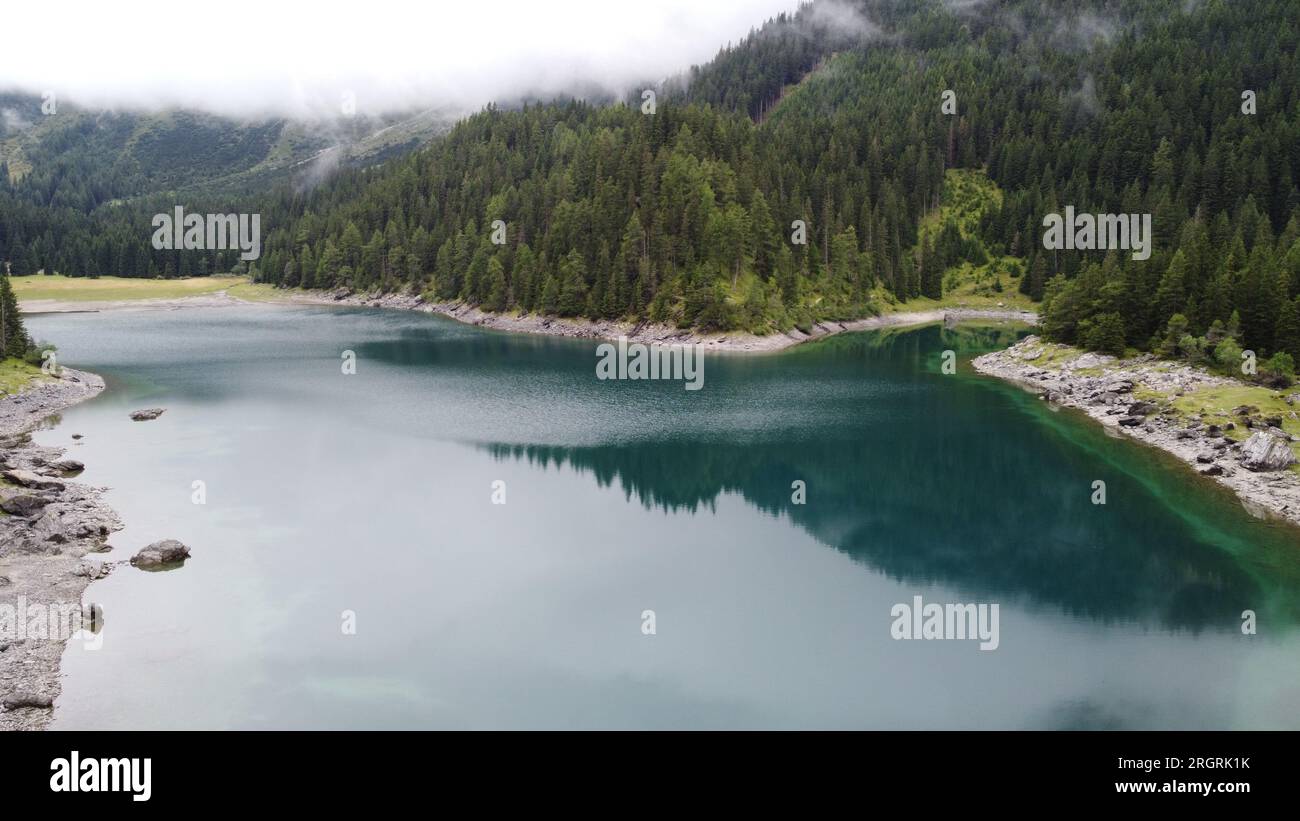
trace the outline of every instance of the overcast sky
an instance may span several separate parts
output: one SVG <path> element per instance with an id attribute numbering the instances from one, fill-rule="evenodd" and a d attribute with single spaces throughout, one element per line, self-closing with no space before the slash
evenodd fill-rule
<path id="1" fill-rule="evenodd" d="M 797 8 L 797 0 L 488 0 L 454 3 L 425 0 L 328 0 L 288 3 L 275 0 L 45 0 L 40 2 L 6 2 L 0 51 L 0 89 L 47 92 L 84 104 L 151 108 L 180 105 L 226 114 L 335 114 L 350 92 L 360 113 L 436 106 L 475 107 L 526 92 L 562 93 L 578 82 L 597 82 L 617 92 L 648 78 L 660 79 L 711 58 L 723 43 L 737 41 L 772 15 Z"/>

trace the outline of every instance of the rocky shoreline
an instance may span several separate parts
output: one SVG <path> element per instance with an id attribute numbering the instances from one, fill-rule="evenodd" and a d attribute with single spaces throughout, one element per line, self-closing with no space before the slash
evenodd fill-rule
<path id="1" fill-rule="evenodd" d="M 1290 444 L 1300 438 L 1281 429 L 1286 422 L 1300 419 L 1296 410 L 1266 416 L 1249 404 L 1231 409 L 1226 415 L 1188 415 L 1173 405 L 1176 400 L 1204 390 L 1249 388 L 1245 383 L 1182 364 L 1161 361 L 1150 355 L 1124 360 L 1099 354 L 1074 351 L 1060 358 L 1036 336 L 1029 336 L 1007 349 L 979 356 L 971 362 L 978 372 L 1008 380 L 1040 394 L 1040 398 L 1060 406 L 1078 409 L 1117 435 L 1123 435 L 1172 454 L 1200 474 L 1233 490 L 1249 512 L 1258 517 L 1276 517 L 1300 526 L 1300 476 L 1288 468 L 1297 461 Z M 1300 394 L 1292 394 L 1284 401 L 1300 410 Z"/>
<path id="2" fill-rule="evenodd" d="M 943 322 L 953 324 L 968 321 L 994 321 L 1037 324 L 1037 314 L 1025 310 L 955 307 L 887 314 L 848 321 L 816 323 L 807 333 L 797 329 L 760 336 L 742 331 L 703 333 L 662 323 L 554 317 L 536 314 L 497 314 L 461 301 L 432 302 L 412 293 L 360 293 L 344 288 L 329 290 L 282 289 L 266 302 L 282 304 L 329 305 L 384 308 L 438 314 L 468 324 L 500 331 L 611 341 L 625 336 L 630 342 L 697 345 L 714 352 L 769 353 L 837 333 Z M 246 300 L 223 291 L 210 294 L 178 298 L 88 302 L 41 300 L 21 302 L 23 313 L 96 312 L 118 310 L 173 310 L 191 307 L 231 307 L 251 304 Z"/>
<path id="3" fill-rule="evenodd" d="M 699 345 L 709 351 L 762 353 L 779 351 L 804 342 L 843 332 L 944 322 L 950 324 L 966 321 L 1006 321 L 1036 325 L 1037 315 L 1026 311 L 953 308 L 916 312 L 903 312 L 842 322 L 821 322 L 813 326 L 809 334 L 797 329 L 761 336 L 742 331 L 704 333 L 660 323 L 549 317 L 541 315 L 497 314 L 463 302 L 430 302 L 414 294 L 360 294 L 344 289 L 332 291 L 286 291 L 282 301 L 291 303 L 340 305 L 397 309 L 439 314 L 469 324 L 496 330 L 588 339 L 614 340 L 625 336 L 630 342 Z"/>
<path id="4" fill-rule="evenodd" d="M 110 572 L 111 566 L 94 557 L 108 549 L 107 537 L 122 526 L 117 514 L 100 499 L 105 489 L 72 481 L 85 467 L 58 448 L 39 446 L 32 441 L 31 432 L 50 416 L 102 392 L 105 382 L 94 374 L 63 368 L 60 377 L 44 379 L 20 394 L 0 398 L 0 512 L 0 636 L 0 730 L 43 729 L 51 720 L 53 703 L 60 691 L 59 668 L 65 644 L 71 633 L 84 628 L 91 637 L 103 624 L 97 611 L 83 608 L 82 596 L 89 582 Z M 7 613 L 14 623 L 5 624 Z"/>

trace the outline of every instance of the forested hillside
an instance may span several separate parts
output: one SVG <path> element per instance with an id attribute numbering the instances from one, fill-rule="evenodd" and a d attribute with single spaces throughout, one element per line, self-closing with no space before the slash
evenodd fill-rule
<path id="1" fill-rule="evenodd" d="M 274 118 L 246 120 L 178 110 L 155 112 L 91 110 L 70 102 L 13 93 L 0 93 L 0 255 L 17 275 L 44 269 L 75 275 L 114 274 L 145 276 L 166 273 L 165 265 L 154 266 L 147 238 L 137 235 L 141 219 L 182 202 L 209 201 L 229 207 L 252 194 L 285 182 L 302 188 L 304 180 L 317 176 L 317 166 L 367 165 L 404 152 L 447 128 L 449 115 L 433 111 L 381 118 L 362 116 L 310 123 Z M 207 258 L 196 256 L 173 260 L 173 273 L 214 273 L 233 263 L 235 255 Z"/>
<path id="2" fill-rule="evenodd" d="M 287 286 L 415 289 L 441 299 L 466 299 L 490 309 L 608 317 L 645 317 L 705 328 L 782 329 L 816 320 L 856 317 L 920 295 L 941 298 L 947 268 L 1012 256 L 1013 287 L 1043 301 L 1044 330 L 1056 339 L 1109 350 L 1154 346 L 1167 352 L 1208 357 L 1224 338 L 1264 354 L 1283 349 L 1300 358 L 1300 19 L 1291 0 L 1181 2 L 1113 0 L 1048 5 L 1031 0 L 972 2 L 862 0 L 855 3 L 818 3 L 777 19 L 660 90 L 654 114 L 643 113 L 639 88 L 619 107 L 570 102 L 481 111 L 420 151 L 367 170 L 346 170 L 311 192 L 285 189 L 226 210 L 258 210 L 267 235 L 257 276 Z M 109 214 L 48 241 L 53 267 L 73 273 L 169 274 L 194 270 L 196 252 L 157 252 L 148 247 L 150 205 Z M 1081 213 L 1151 213 L 1156 241 L 1149 260 L 1125 253 L 1044 250 L 1042 218 L 1068 206 Z M 943 200 L 947 169 L 982 170 L 1002 194 L 973 226 L 919 230 Z M 92 270 L 78 270 L 66 253 L 80 241 L 96 246 Z M 14 244 L 15 228 L 0 191 L 0 243 Z M 18 224 L 23 243 L 47 230 L 41 224 Z M 507 225 L 504 245 L 492 242 L 495 219 Z M 231 262 L 207 256 L 205 270 L 225 270 Z M 793 240 L 796 219 L 806 224 L 806 245 Z M 955 115 L 943 110 L 945 89 L 955 93 Z M 1244 91 L 1254 92 L 1254 113 L 1243 113 Z"/>

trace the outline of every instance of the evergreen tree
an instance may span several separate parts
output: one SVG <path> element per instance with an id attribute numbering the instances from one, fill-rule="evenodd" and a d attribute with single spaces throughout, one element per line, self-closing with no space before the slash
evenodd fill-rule
<path id="1" fill-rule="evenodd" d="M 27 333 L 20 314 L 17 298 L 11 286 L 9 276 L 0 271 L 0 357 L 24 358 L 32 348 L 31 341 Z"/>

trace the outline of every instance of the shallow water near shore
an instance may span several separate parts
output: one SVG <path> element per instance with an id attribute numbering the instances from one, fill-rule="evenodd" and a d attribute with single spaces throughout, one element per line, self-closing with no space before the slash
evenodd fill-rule
<path id="1" fill-rule="evenodd" d="M 109 559 L 124 559 L 155 539 L 180 538 L 194 553 L 182 569 L 148 574 L 124 565 L 85 593 L 105 614 L 102 649 L 67 646 L 53 728 L 1247 728 L 1300 728 L 1300 542 L 1292 528 L 1251 518 L 1233 496 L 1156 451 L 1108 437 L 1093 423 L 970 370 L 966 358 L 1013 342 L 1018 332 L 1005 327 L 925 328 L 837 335 L 772 356 L 706 355 L 704 389 L 686 392 L 681 382 L 597 381 L 595 342 L 493 333 L 434 316 L 394 311 L 261 305 L 29 317 L 32 335 L 60 345 L 60 361 L 104 375 L 110 387 L 101 397 L 71 409 L 37 441 L 67 446 L 125 521 Z M 893 640 L 891 608 L 920 596 L 927 602 L 999 604 L 999 648 L 986 653 L 972 640 Z M 130 422 L 131 409 L 167 407 L 158 421 Z M 940 373 L 942 350 L 958 351 L 958 374 Z M 1242 611 L 1256 611 L 1258 634 L 1242 635 Z M 356 375 L 341 374 L 342 351 L 356 351 Z M 1106 505 L 1092 504 L 1094 480 L 1106 482 Z M 793 481 L 806 482 L 806 504 L 792 503 Z M 505 481 L 506 504 L 492 504 L 494 481 Z M 654 610 L 656 635 L 642 634 L 645 610 Z M 195 480 L 205 483 L 206 505 L 192 504 Z"/>

